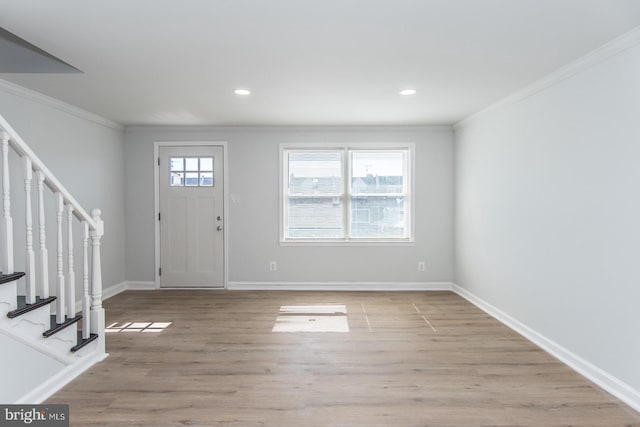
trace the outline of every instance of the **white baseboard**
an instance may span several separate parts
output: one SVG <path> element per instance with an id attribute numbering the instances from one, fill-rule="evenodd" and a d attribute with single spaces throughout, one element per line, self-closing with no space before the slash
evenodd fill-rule
<path id="1" fill-rule="evenodd" d="M 104 300 L 108 299 L 128 289 L 127 288 L 126 282 L 122 282 L 117 284 L 104 288 L 103 287 L 102 298 Z"/>
<path id="2" fill-rule="evenodd" d="M 454 283 L 448 282 L 255 282 L 231 281 L 227 283 L 227 290 L 264 290 L 319 291 L 440 291 L 445 290 L 450 291 Z"/>
<path id="3" fill-rule="evenodd" d="M 103 301 L 112 297 L 118 294 L 127 290 L 127 282 L 120 282 L 122 283 L 115 284 L 111 286 L 103 288 L 102 297 Z M 82 299 L 76 299 L 76 312 L 82 312 Z M 82 298 L 82 295 L 79 296 Z"/>
<path id="4" fill-rule="evenodd" d="M 157 289 L 154 281 L 127 281 L 123 283 L 126 285 L 126 290 L 155 290 Z"/>
<path id="5" fill-rule="evenodd" d="M 127 290 L 155 290 L 156 288 L 154 282 L 132 281 L 125 281 L 113 285 L 108 287 L 103 288 L 102 300 L 106 300 L 114 296 Z M 79 313 L 82 309 L 82 300 L 78 299 L 76 302 L 76 308 Z"/>
<path id="6" fill-rule="evenodd" d="M 108 299 L 125 291 L 130 290 L 156 290 L 155 283 L 150 281 L 125 281 L 105 288 L 103 288 L 102 300 Z M 76 307 L 82 307 L 82 303 L 79 299 L 76 303 Z"/>
<path id="7" fill-rule="evenodd" d="M 109 354 L 96 354 L 85 358 L 80 361 L 68 366 L 49 379 L 45 381 L 25 395 L 18 399 L 14 404 L 38 404 L 43 402 L 66 385 L 90 368 L 97 363 L 103 361 Z"/>
<path id="8" fill-rule="evenodd" d="M 636 410 L 640 413 L 640 392 L 602 369 L 592 364 L 536 331 L 465 289 L 456 284 L 452 284 L 453 291 L 502 323 L 523 336 L 586 378 Z"/>

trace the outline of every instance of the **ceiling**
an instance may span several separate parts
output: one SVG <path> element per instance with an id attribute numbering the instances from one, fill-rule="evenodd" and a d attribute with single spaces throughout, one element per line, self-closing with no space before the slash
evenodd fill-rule
<path id="1" fill-rule="evenodd" d="M 0 78 L 64 101 L 122 124 L 218 125 L 419 125 L 454 123 L 546 75 L 640 24 L 640 0 L 151 0 L 0 0 L 0 26 L 84 73 L 0 73 Z M 418 90 L 415 96 L 398 95 L 405 87 Z M 234 95 L 235 88 L 251 89 L 250 96 Z"/>

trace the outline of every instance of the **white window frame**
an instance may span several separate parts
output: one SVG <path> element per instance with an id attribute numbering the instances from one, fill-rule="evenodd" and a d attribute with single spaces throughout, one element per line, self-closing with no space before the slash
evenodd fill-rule
<path id="1" fill-rule="evenodd" d="M 414 224 L 415 216 L 414 177 L 415 143 L 281 143 L 279 147 L 279 238 L 281 246 L 380 246 L 415 245 Z M 406 169 L 407 174 L 405 200 L 405 213 L 407 217 L 405 225 L 405 238 L 360 238 L 348 237 L 350 233 L 351 192 L 351 160 L 348 152 L 357 150 L 406 150 L 408 154 Z M 342 198 L 344 238 L 289 238 L 285 236 L 288 225 L 287 207 L 288 191 L 288 162 L 285 158 L 286 152 L 295 150 L 341 151 L 342 162 L 343 188 Z"/>

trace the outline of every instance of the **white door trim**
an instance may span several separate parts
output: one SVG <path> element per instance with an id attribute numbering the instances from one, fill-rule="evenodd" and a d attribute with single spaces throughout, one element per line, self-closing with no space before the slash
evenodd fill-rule
<path id="1" fill-rule="evenodd" d="M 159 274 L 160 258 L 160 225 L 158 220 L 158 216 L 160 211 L 159 178 L 159 168 L 158 164 L 159 152 L 160 147 L 171 146 L 215 146 L 222 147 L 223 153 L 223 178 L 224 182 L 223 189 L 223 210 L 224 214 L 223 241 L 224 249 L 223 258 L 223 287 L 227 290 L 228 276 L 228 249 L 229 209 L 228 156 L 227 141 L 156 141 L 154 144 L 154 154 L 153 158 L 154 170 L 154 229 L 155 263 L 154 267 L 155 273 L 155 288 L 160 290 L 160 278 Z"/>

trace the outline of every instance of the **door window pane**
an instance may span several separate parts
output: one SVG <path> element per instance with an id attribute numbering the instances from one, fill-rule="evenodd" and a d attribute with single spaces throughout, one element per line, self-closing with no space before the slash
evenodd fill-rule
<path id="1" fill-rule="evenodd" d="M 170 170 L 173 171 L 183 171 L 184 169 L 184 159 L 181 157 L 175 157 L 170 159 Z"/>
<path id="2" fill-rule="evenodd" d="M 184 186 L 184 173 L 180 172 L 172 172 L 170 175 L 170 186 Z"/>
<path id="3" fill-rule="evenodd" d="M 175 187 L 214 187 L 213 172 L 213 157 L 170 157 L 170 186 Z"/>
<path id="4" fill-rule="evenodd" d="M 211 172 L 204 172 L 200 174 L 200 186 L 213 186 L 213 173 Z"/>
<path id="5" fill-rule="evenodd" d="M 213 158 L 211 157 L 201 157 L 200 160 L 200 171 L 213 171 Z"/>
<path id="6" fill-rule="evenodd" d="M 185 158 L 185 170 L 188 171 L 196 171 L 196 173 L 199 169 L 198 164 L 198 159 L 197 157 L 195 158 Z"/>
<path id="7" fill-rule="evenodd" d="M 189 172 L 185 173 L 185 186 L 190 186 L 188 187 L 194 186 L 198 186 L 198 181 L 199 183 L 198 177 L 198 173 L 196 172 Z"/>

